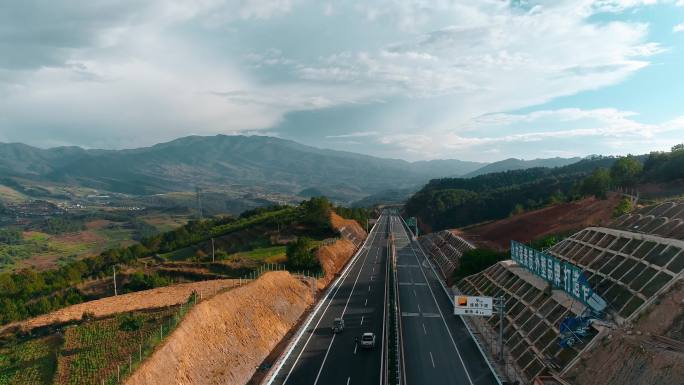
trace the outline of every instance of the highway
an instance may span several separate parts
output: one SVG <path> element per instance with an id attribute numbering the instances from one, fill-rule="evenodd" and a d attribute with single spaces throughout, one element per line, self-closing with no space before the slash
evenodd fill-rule
<path id="1" fill-rule="evenodd" d="M 399 216 L 385 211 L 371 231 L 366 242 L 343 271 L 339 279 L 333 283 L 294 338 L 281 361 L 274 369 L 275 374 L 266 384 L 317 385 L 333 385 L 384 384 L 383 336 L 385 325 L 388 243 L 391 234 L 397 253 L 397 270 L 399 293 L 402 350 L 403 354 L 402 376 L 405 384 L 444 384 L 493 385 L 497 383 L 460 318 L 453 316 L 453 308 L 427 258 L 410 238 L 407 229 Z M 354 340 L 364 332 L 374 332 L 377 339 L 376 349 L 362 350 Z M 336 316 L 345 320 L 345 330 L 337 334 L 332 334 L 331 327 Z"/>
<path id="2" fill-rule="evenodd" d="M 320 304 L 320 309 L 300 336 L 284 363 L 271 383 L 280 384 L 303 385 L 307 384 L 336 385 L 380 384 L 383 367 L 382 355 L 384 347 L 382 342 L 386 284 L 388 225 L 390 220 L 384 214 L 379 219 L 369 235 L 365 245 L 355 256 L 341 276 L 337 284 L 333 284 Z M 372 332 L 376 334 L 376 347 L 372 350 L 361 349 L 355 342 L 355 337 L 359 337 L 364 332 Z M 337 334 L 332 334 L 331 327 L 336 317 L 343 317 L 345 324 L 345 330 Z"/>
<path id="3" fill-rule="evenodd" d="M 498 384 L 460 318 L 453 315 L 453 307 L 440 283 L 440 279 L 416 243 L 412 242 L 401 218 L 394 215 L 389 218 L 397 255 L 397 277 L 399 288 L 399 304 L 401 315 L 402 350 L 404 355 L 403 366 L 404 384 L 439 384 L 492 385 Z"/>

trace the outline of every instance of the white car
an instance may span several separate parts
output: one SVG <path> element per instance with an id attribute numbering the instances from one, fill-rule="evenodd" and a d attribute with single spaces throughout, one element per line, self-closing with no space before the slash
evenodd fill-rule
<path id="1" fill-rule="evenodd" d="M 362 334 L 360 342 L 361 347 L 364 348 L 371 349 L 375 347 L 376 339 L 376 337 L 374 333 L 368 332 Z"/>

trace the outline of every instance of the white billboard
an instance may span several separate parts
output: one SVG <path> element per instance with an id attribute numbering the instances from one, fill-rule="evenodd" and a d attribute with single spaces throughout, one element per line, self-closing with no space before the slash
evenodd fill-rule
<path id="1" fill-rule="evenodd" d="M 454 301 L 454 315 L 479 316 L 491 316 L 493 312 L 493 297 L 488 297 L 474 296 L 456 295 Z"/>

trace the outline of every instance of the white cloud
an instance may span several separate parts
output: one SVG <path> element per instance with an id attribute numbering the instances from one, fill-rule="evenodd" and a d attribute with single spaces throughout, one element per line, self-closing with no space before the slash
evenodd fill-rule
<path id="1" fill-rule="evenodd" d="M 374 136 L 378 135 L 378 132 L 372 131 L 365 131 L 361 132 L 354 132 L 345 134 L 333 135 L 328 135 L 325 137 L 329 139 L 346 138 L 350 138 L 365 137 Z"/>
<path id="2" fill-rule="evenodd" d="M 371 103 L 383 104 L 389 111 L 367 130 L 353 126 L 348 135 L 320 135 L 329 139 L 377 136 L 379 143 L 409 151 L 443 153 L 445 149 L 505 141 L 530 141 L 545 137 L 542 131 L 525 134 L 466 136 L 488 120 L 514 120 L 522 118 L 492 113 L 536 105 L 558 97 L 617 84 L 649 64 L 653 57 L 667 48 L 648 40 L 648 24 L 629 21 L 598 22 L 591 17 L 598 12 L 616 12 L 653 3 L 648 0 L 561 0 L 550 2 L 514 2 L 495 0 L 456 2 L 448 0 L 383 0 L 324 3 L 312 0 L 202 0 L 190 2 L 180 0 L 139 2 L 131 0 L 116 2 L 94 1 L 70 7 L 66 1 L 52 0 L 48 6 L 29 0 L 0 9 L 0 135 L 39 144 L 53 141 L 109 147 L 148 144 L 190 133 L 202 134 L 270 129 L 292 112 Z M 605 117 L 613 112 L 615 120 L 627 125 L 630 116 L 618 111 L 590 112 Z M 579 111 L 555 111 L 548 119 L 575 119 Z M 368 41 L 345 39 L 357 27 Z M 563 135 L 585 135 L 586 131 L 568 131 Z M 20 7 L 18 12 L 1 12 L 10 7 Z"/>
<path id="3" fill-rule="evenodd" d="M 316 65 L 305 64 L 298 67 L 299 74 L 304 80 L 339 83 L 352 83 L 375 88 L 379 96 L 398 95 L 422 97 L 456 94 L 478 99 L 489 108 L 510 109 L 547 101 L 557 97 L 618 83 L 631 74 L 649 64 L 648 58 L 665 50 L 658 43 L 645 41 L 649 28 L 646 24 L 624 22 L 594 23 L 587 21 L 592 14 L 587 2 L 565 1 L 524 12 L 508 7 L 505 2 L 472 2 L 450 6 L 439 2 L 432 7 L 421 1 L 397 1 L 403 6 L 393 7 L 371 3 L 365 7 L 373 10 L 371 14 L 385 10 L 391 14 L 408 8 L 407 14 L 427 14 L 439 11 L 451 17 L 453 24 L 439 29 L 417 34 L 412 38 L 390 44 L 376 52 L 344 52 L 326 57 Z M 609 6 L 631 7 L 637 4 L 648 4 L 648 1 L 601 2 L 600 9 Z M 404 23 L 402 15 L 395 15 L 398 24 Z"/>
<path id="4" fill-rule="evenodd" d="M 676 33 L 684 31 L 684 23 L 679 23 L 673 27 L 673 32 Z"/>
<path id="5" fill-rule="evenodd" d="M 606 108 L 590 110 L 574 109 L 544 110 L 523 114 L 491 114 L 473 119 L 466 125 L 470 135 L 466 135 L 455 131 L 425 135 L 397 135 L 379 139 L 381 143 L 394 145 L 413 153 L 429 153 L 435 158 L 448 157 L 455 152 L 469 155 L 471 159 L 488 160 L 481 155 L 490 149 L 505 146 L 524 149 L 535 148 L 535 153 L 553 154 L 567 156 L 590 155 L 593 148 L 614 148 L 619 153 L 642 153 L 661 148 L 669 148 L 684 132 L 684 116 L 658 124 L 647 124 L 636 121 L 637 113 Z M 548 127 L 563 121 L 565 127 L 552 129 Z M 568 143 L 585 143 L 584 147 L 568 147 Z"/>

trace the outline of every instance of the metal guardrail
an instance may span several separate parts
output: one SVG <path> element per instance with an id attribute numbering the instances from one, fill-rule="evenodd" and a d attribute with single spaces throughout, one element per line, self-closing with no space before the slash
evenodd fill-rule
<path id="1" fill-rule="evenodd" d="M 388 242 L 387 280 L 389 291 L 386 305 L 389 309 L 387 319 L 389 335 L 387 343 L 388 349 L 387 379 L 386 384 L 393 385 L 404 385 L 403 370 L 403 350 L 401 340 L 401 327 L 400 306 L 398 298 L 398 285 L 396 259 L 396 251 L 392 235 Z"/>

